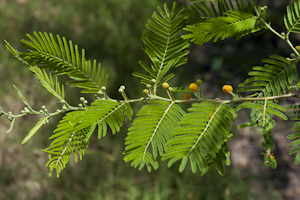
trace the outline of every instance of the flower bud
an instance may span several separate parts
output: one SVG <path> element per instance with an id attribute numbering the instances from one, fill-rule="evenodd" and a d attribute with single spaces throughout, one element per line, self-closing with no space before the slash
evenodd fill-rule
<path id="1" fill-rule="evenodd" d="M 292 58 L 296 58 L 296 57 L 295 53 L 291 53 L 290 56 Z"/>
<path id="2" fill-rule="evenodd" d="M 147 95 L 149 94 L 149 90 L 148 89 L 144 89 L 143 92 L 146 96 Z"/>
<path id="3" fill-rule="evenodd" d="M 196 82 L 196 83 L 199 87 L 202 83 L 202 80 L 198 79 Z"/>
<path id="4" fill-rule="evenodd" d="M 99 90 L 98 93 L 100 95 L 104 94 L 103 93 L 103 91 Z"/>
<path id="5" fill-rule="evenodd" d="M 169 84 L 167 83 L 163 83 L 162 87 L 165 89 L 169 89 Z"/>

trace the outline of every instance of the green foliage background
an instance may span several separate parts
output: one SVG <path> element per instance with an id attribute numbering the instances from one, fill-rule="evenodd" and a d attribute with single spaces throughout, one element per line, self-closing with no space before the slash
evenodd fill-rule
<path id="1" fill-rule="evenodd" d="M 22 121 L 18 121 L 12 133 L 6 134 L 9 124 L 1 121 L 0 128 L 0 199 L 105 199 L 109 200 L 118 199 L 231 199 L 280 199 L 282 195 L 276 189 L 276 181 L 269 180 L 260 190 L 249 190 L 254 182 L 264 180 L 261 173 L 257 178 L 242 171 L 226 169 L 230 172 L 223 178 L 219 176 L 215 170 L 203 177 L 196 176 L 187 170 L 181 174 L 177 172 L 178 166 L 174 166 L 169 170 L 164 164 L 156 171 L 149 173 L 144 170 L 138 171 L 123 161 L 123 155 L 125 132 L 118 134 L 113 137 L 109 135 L 101 140 L 95 139 L 88 149 L 84 160 L 76 164 L 70 158 L 69 165 L 59 179 L 47 177 L 48 169 L 44 167 L 48 159 L 46 154 L 41 153 L 39 149 L 45 148 L 49 143 L 48 139 L 56 123 L 51 120 L 50 125 L 45 126 L 26 145 L 20 146 L 22 140 L 33 125 L 34 119 L 30 116 Z M 117 91 L 109 96 L 119 98 L 117 88 L 122 84 L 126 84 L 127 96 L 136 97 L 142 95 L 142 87 L 138 78 L 132 78 L 132 72 L 140 70 L 137 61 L 142 60 L 146 56 L 141 49 L 143 45 L 140 38 L 146 22 L 156 8 L 164 3 L 171 5 L 172 1 L 150 0 L 146 1 L 132 0 L 111 0 L 101 1 L 67 0 L 37 1 L 21 0 L 0 0 L 0 39 L 9 41 L 12 46 L 22 49 L 18 42 L 26 34 L 35 31 L 49 32 L 64 36 L 86 50 L 87 59 L 98 59 L 110 75 L 110 91 Z M 268 32 L 258 37 L 248 36 L 241 41 L 237 42 L 233 39 L 206 44 L 199 48 L 192 46 L 192 52 L 189 57 L 189 64 L 179 72 L 173 83 L 188 84 L 201 76 L 204 83 L 203 88 L 212 96 L 222 93 L 220 87 L 227 82 L 234 86 L 246 76 L 250 66 L 258 64 L 271 53 L 289 55 L 282 44 Z M 40 86 L 37 80 L 31 79 L 32 75 L 30 71 L 11 56 L 2 44 L 0 48 L 0 105 L 13 112 L 18 112 L 24 107 L 12 86 L 12 82 L 19 88 L 36 108 L 41 107 L 41 102 L 49 102 L 50 95 Z M 75 89 L 70 89 L 66 95 L 66 99 L 71 103 L 78 104 L 80 97 L 75 95 Z M 283 23 L 275 20 L 276 14 L 273 19 L 268 19 L 274 22 L 277 30 L 283 29 Z M 270 4 L 267 6 L 279 9 L 284 13 L 285 4 L 278 5 Z M 56 100 L 52 98 L 52 106 L 51 110 L 55 110 Z M 177 1 L 181 5 L 186 6 L 186 1 Z M 243 53 L 236 55 L 242 49 Z M 123 131 L 128 130 L 124 126 Z"/>

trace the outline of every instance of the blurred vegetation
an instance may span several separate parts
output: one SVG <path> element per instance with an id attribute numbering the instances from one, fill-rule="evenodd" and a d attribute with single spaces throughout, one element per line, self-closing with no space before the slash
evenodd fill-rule
<path id="1" fill-rule="evenodd" d="M 272 180 L 264 183 L 265 177 L 262 173 L 257 177 L 240 170 L 228 168 L 226 177 L 220 177 L 215 170 L 202 177 L 187 171 L 179 175 L 177 165 L 168 170 L 164 162 L 157 171 L 149 173 L 132 168 L 129 163 L 124 163 L 122 153 L 124 149 L 123 145 L 128 123 L 124 125 L 123 132 L 113 136 L 109 135 L 99 141 L 95 136 L 82 162 L 76 163 L 71 158 L 68 166 L 61 174 L 61 178 L 48 177 L 48 169 L 43 166 L 47 163 L 47 155 L 38 150 L 50 145 L 48 138 L 57 123 L 53 121 L 42 129 L 26 145 L 20 146 L 21 142 L 28 132 L 38 119 L 28 115 L 23 121 L 17 121 L 14 130 L 9 134 L 5 133 L 9 126 L 8 120 L 0 119 L 0 200 L 20 200 L 24 199 L 39 200 L 87 199 L 96 200 L 147 200 L 163 200 L 167 199 L 190 200 L 204 199 L 208 200 L 229 199 L 281 199 L 280 191 L 275 189 L 277 184 Z M 137 60 L 147 60 L 146 56 L 141 49 L 143 45 L 140 38 L 146 22 L 154 11 L 165 2 L 171 4 L 172 0 L 149 0 L 145 1 L 137 0 L 88 0 L 53 0 L 49 1 L 39 0 L 32 1 L 26 0 L 0 0 L 0 34 L 1 41 L 6 40 L 13 46 L 22 50 L 19 42 L 25 35 L 34 31 L 49 32 L 63 36 L 71 40 L 81 48 L 86 50 L 87 59 L 97 59 L 108 72 L 110 76 L 108 91 L 113 92 L 109 96 L 121 98 L 116 90 L 121 84 L 125 84 L 128 94 L 132 99 L 141 96 L 143 87 L 137 78 L 131 76 L 132 71 L 140 71 Z M 203 81 L 203 93 L 213 97 L 221 94 L 221 86 L 226 83 L 230 83 L 234 86 L 246 76 L 251 66 L 261 63 L 261 59 L 273 53 L 289 56 L 289 50 L 270 33 L 266 32 L 258 36 L 249 36 L 237 42 L 233 39 L 206 44 L 201 47 L 192 46 L 189 61 L 185 68 L 178 69 L 177 78 L 173 80 L 173 85 L 187 85 L 196 79 L 201 77 Z M 12 86 L 13 83 L 21 90 L 32 106 L 38 109 L 44 104 L 51 110 L 56 110 L 56 100 L 44 90 L 26 67 L 9 55 L 2 41 L 0 48 L 0 105 L 6 111 L 19 112 L 24 106 Z M 270 20 L 277 30 L 283 30 L 282 17 L 278 17 L 278 13 L 284 16 L 286 1 L 276 1 L 276 3 L 268 3 Z M 67 101 L 76 105 L 80 102 L 78 90 L 67 88 Z M 253 183 L 264 182 L 261 189 L 253 189 Z M 177 0 L 180 5 L 187 6 L 189 1 Z"/>

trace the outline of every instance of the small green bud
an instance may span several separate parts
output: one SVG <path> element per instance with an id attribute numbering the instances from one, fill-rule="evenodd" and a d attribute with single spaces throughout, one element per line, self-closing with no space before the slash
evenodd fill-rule
<path id="1" fill-rule="evenodd" d="M 152 84 L 153 83 L 156 83 L 156 80 L 155 79 L 151 79 Z"/>
<path id="2" fill-rule="evenodd" d="M 149 94 L 149 90 L 148 89 L 144 89 L 143 92 L 146 96 L 147 95 Z"/>
<path id="3" fill-rule="evenodd" d="M 23 110 L 21 110 L 21 114 L 24 114 L 26 112 Z"/>
<path id="4" fill-rule="evenodd" d="M 83 103 L 86 104 L 89 102 L 86 100 L 84 100 Z"/>
<path id="5" fill-rule="evenodd" d="M 121 85 L 120 88 L 124 90 L 125 90 L 125 86 L 123 85 Z"/>
<path id="6" fill-rule="evenodd" d="M 124 89 L 120 88 L 119 88 L 118 92 L 121 93 L 125 92 L 124 91 Z"/>
<path id="7" fill-rule="evenodd" d="M 292 58 L 296 58 L 296 55 L 293 53 L 291 53 L 290 56 Z"/>
<path id="8" fill-rule="evenodd" d="M 105 91 L 107 89 L 105 88 L 107 87 L 103 86 L 102 85 L 101 90 Z"/>
<path id="9" fill-rule="evenodd" d="M 102 95 L 103 93 L 100 89 L 98 92 L 99 95 Z"/>
<path id="10" fill-rule="evenodd" d="M 64 104 L 64 106 L 62 106 L 62 110 L 67 110 L 67 108 Z"/>
<path id="11" fill-rule="evenodd" d="M 80 97 L 80 101 L 84 101 L 86 99 L 84 97 Z"/>
<path id="12" fill-rule="evenodd" d="M 44 109 L 45 114 L 47 112 L 49 111 L 46 109 Z"/>
<path id="13" fill-rule="evenodd" d="M 12 115 L 12 112 L 10 111 L 7 113 L 10 115 Z"/>
<path id="14" fill-rule="evenodd" d="M 9 121 L 12 121 L 13 119 L 10 115 L 8 118 Z"/>
<path id="15" fill-rule="evenodd" d="M 266 9 L 264 7 L 260 7 L 260 10 L 263 11 Z"/>
<path id="16" fill-rule="evenodd" d="M 287 35 L 283 32 L 282 31 L 281 36 L 285 37 Z"/>
<path id="17" fill-rule="evenodd" d="M 146 85 L 147 88 L 151 88 L 152 86 L 149 84 Z"/>
<path id="18" fill-rule="evenodd" d="M 300 51 L 300 46 L 298 45 L 294 48 L 298 51 Z"/>
<path id="19" fill-rule="evenodd" d="M 79 103 L 81 104 L 78 104 L 79 107 L 83 107 L 83 104 Z"/>
<path id="20" fill-rule="evenodd" d="M 60 103 L 66 103 L 66 101 L 65 100 L 61 100 Z"/>
<path id="21" fill-rule="evenodd" d="M 163 83 L 162 87 L 165 89 L 169 89 L 169 84 L 165 82 L 166 83 Z"/>
<path id="22" fill-rule="evenodd" d="M 59 109 L 57 109 L 56 112 L 61 112 L 61 110 Z"/>
<path id="23" fill-rule="evenodd" d="M 198 79 L 196 82 L 196 83 L 199 87 L 202 83 L 202 80 Z"/>
<path id="24" fill-rule="evenodd" d="M 169 91 L 173 92 L 171 91 L 173 91 L 172 87 L 169 87 Z"/>
<path id="25" fill-rule="evenodd" d="M 265 9 L 265 10 L 269 8 L 265 5 L 265 6 L 262 7 Z"/>
<path id="26" fill-rule="evenodd" d="M 44 110 L 45 108 L 46 110 L 46 105 L 45 107 L 44 105 L 40 108 Z"/>
<path id="27" fill-rule="evenodd" d="M 30 113 L 30 111 L 26 106 L 24 109 L 25 113 Z"/>
<path id="28" fill-rule="evenodd" d="M 39 110 L 39 113 L 44 114 L 44 111 L 43 110 Z"/>

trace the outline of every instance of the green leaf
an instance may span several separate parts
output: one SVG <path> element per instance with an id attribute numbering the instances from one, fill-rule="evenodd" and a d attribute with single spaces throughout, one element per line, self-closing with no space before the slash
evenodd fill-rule
<path id="1" fill-rule="evenodd" d="M 183 171 L 185 168 L 188 160 L 188 156 L 186 155 L 185 155 L 182 160 L 179 168 L 179 172 L 183 172 Z"/>
<path id="2" fill-rule="evenodd" d="M 159 155 L 162 157 L 166 142 L 172 138 L 172 134 L 173 130 L 177 127 L 180 120 L 185 113 L 180 107 L 173 102 L 162 101 L 156 100 L 150 100 L 147 105 L 143 106 L 140 110 L 137 115 L 138 116 L 133 122 L 132 127 L 128 128 L 128 133 L 125 144 L 126 145 L 124 155 L 125 155 L 124 160 L 127 162 L 131 161 L 132 165 L 136 167 L 140 165 L 139 170 L 144 166 L 144 162 L 147 166 L 148 170 L 151 170 L 151 165 L 155 170 L 158 165 L 155 158 Z M 152 154 L 149 152 L 151 149 L 152 146 Z"/>
<path id="3" fill-rule="evenodd" d="M 29 104 L 27 100 L 17 87 L 14 85 L 12 86 L 17 90 L 19 95 L 23 101 L 24 103 L 29 109 L 30 110 L 32 111 L 33 110 Z"/>
<path id="4" fill-rule="evenodd" d="M 243 128 L 250 127 L 248 126 L 252 126 L 255 124 L 251 123 L 244 123 L 242 124 L 237 127 L 239 130 Z"/>
<path id="5" fill-rule="evenodd" d="M 275 95 L 279 95 L 283 92 L 285 94 L 287 89 L 297 77 L 297 71 L 295 67 L 295 63 L 289 61 L 285 58 L 277 55 L 271 55 L 269 59 L 265 59 L 262 61 L 266 64 L 263 66 L 255 66 L 251 69 L 255 70 L 248 74 L 253 77 L 247 79 L 244 83 L 239 84 L 240 89 L 237 90 L 237 92 L 255 91 L 259 91 L 260 93 L 258 97 L 269 94 L 271 91 Z"/>
<path id="6" fill-rule="evenodd" d="M 60 100 L 64 100 L 64 89 L 63 84 L 61 87 L 56 76 L 55 83 L 56 84 L 54 84 L 51 73 L 49 73 L 49 77 L 46 71 L 39 68 L 35 66 L 33 67 L 29 67 L 29 68 L 35 75 L 35 76 L 48 91 L 53 95 Z"/>
<path id="7" fill-rule="evenodd" d="M 290 5 L 287 6 L 287 13 L 284 17 L 284 22 L 285 26 L 288 31 L 287 35 L 288 34 L 291 32 L 296 33 L 300 33 L 300 15 L 299 11 L 300 5 L 300 1 L 299 0 L 293 1 L 292 1 Z"/>
<path id="8" fill-rule="evenodd" d="M 250 2 L 242 1 L 238 0 L 232 1 L 234 0 L 194 0 L 191 2 L 195 2 L 197 3 L 193 3 L 193 5 L 189 7 L 190 9 L 188 10 L 189 16 L 189 24 L 196 24 L 200 22 L 203 22 L 212 18 L 214 18 L 224 16 L 224 13 L 228 12 L 230 10 L 245 12 L 252 13 L 252 7 Z M 215 3 L 211 3 L 213 2 L 217 2 L 217 4 Z"/>
<path id="9" fill-rule="evenodd" d="M 94 60 L 93 62 L 85 60 L 85 52 L 86 51 L 82 50 L 80 55 L 77 45 L 73 45 L 72 41 L 67 42 L 67 41 L 64 37 L 62 38 L 57 34 L 57 42 L 54 38 L 52 34 L 43 33 L 39 32 L 39 33 L 34 32 L 34 37 L 28 34 L 27 35 L 30 40 L 22 40 L 22 45 L 32 51 L 28 53 L 20 53 L 13 51 L 11 52 L 20 57 L 20 59 L 30 67 L 37 66 L 40 68 L 42 68 L 55 71 L 55 75 L 62 75 L 66 74 L 73 80 L 66 82 L 73 87 L 78 87 L 82 89 L 81 93 L 96 93 L 100 90 L 102 86 L 106 86 L 108 78 L 108 76 L 99 64 Z M 54 94 L 53 90 L 49 87 L 49 83 L 46 79 L 46 73 L 43 74 L 39 73 L 35 73 L 38 79 L 42 82 L 43 86 L 47 88 L 48 91 Z M 30 68 L 35 70 L 36 72 L 37 70 L 33 68 Z M 54 95 L 57 97 L 60 95 Z"/>
<path id="10" fill-rule="evenodd" d="M 210 168 L 212 163 L 221 161 L 216 161 L 217 157 L 225 159 L 228 165 L 229 163 L 224 154 L 222 149 L 224 148 L 224 152 L 228 152 L 228 148 L 226 151 L 226 138 L 230 138 L 232 134 L 230 133 L 231 127 L 229 121 L 233 121 L 233 117 L 237 115 L 232 108 L 224 104 L 220 104 L 216 102 L 203 102 L 192 104 L 192 107 L 188 109 L 189 113 L 186 114 L 180 122 L 178 127 L 176 127 L 173 133 L 173 138 L 166 143 L 165 153 L 163 156 L 162 160 L 170 159 L 168 165 L 169 167 L 175 162 L 182 159 L 179 171 L 182 172 L 186 165 L 187 160 L 190 160 L 192 171 L 195 172 L 195 166 L 198 166 L 199 170 L 204 173 Z M 223 171 L 220 167 L 220 173 Z"/>
<path id="11" fill-rule="evenodd" d="M 297 166 L 300 162 L 300 151 L 296 156 L 294 162 Z"/>
<path id="12" fill-rule="evenodd" d="M 49 118 L 49 116 L 41 118 L 37 124 L 32 128 L 28 134 L 23 140 L 21 144 L 25 144 L 36 132 L 40 129 L 42 125 L 46 124 Z"/>
<path id="13" fill-rule="evenodd" d="M 224 173 L 224 168 L 222 160 L 220 157 L 217 157 L 216 162 L 217 169 L 219 173 L 219 174 L 223 176 L 225 172 Z"/>
<path id="14" fill-rule="evenodd" d="M 186 15 L 181 15 L 184 9 L 182 8 L 176 10 L 176 4 L 174 3 L 171 11 L 170 12 L 165 3 L 164 7 L 164 11 L 158 6 L 159 15 L 155 11 L 152 16 L 154 20 L 149 20 L 145 27 L 149 28 L 143 32 L 142 39 L 145 45 L 145 51 L 149 57 L 152 63 L 150 67 L 143 62 L 139 60 L 139 64 L 150 74 L 148 75 L 134 72 L 133 75 L 137 77 L 142 79 L 142 83 L 146 84 L 150 84 L 152 79 L 156 80 L 155 88 L 159 86 L 164 82 L 169 80 L 175 75 L 168 73 L 171 68 L 179 67 L 187 62 L 187 56 L 189 52 L 188 48 L 189 46 L 189 42 L 182 39 L 178 34 L 182 29 L 185 25 L 187 17 Z"/>
<path id="15" fill-rule="evenodd" d="M 97 123 L 93 124 L 90 128 L 88 133 L 85 139 L 85 142 L 88 142 L 95 129 L 97 124 L 95 124 Z"/>
<path id="16" fill-rule="evenodd" d="M 298 146 L 300 143 L 300 122 L 298 121 L 299 122 L 295 122 L 292 130 L 296 133 L 291 134 L 286 138 L 290 139 L 294 139 L 295 140 L 291 143 L 290 148 L 295 147 L 295 148 L 291 150 L 289 154 L 291 155 L 292 154 L 297 153 L 297 154 L 294 161 L 297 166 L 300 162 L 300 152 L 298 152 L 300 149 L 300 147 Z"/>
<path id="17" fill-rule="evenodd" d="M 220 16 L 208 19 L 194 25 L 189 25 L 183 29 L 191 33 L 182 36 L 183 39 L 190 40 L 197 45 L 201 45 L 204 43 L 208 42 L 213 39 L 214 43 L 219 39 L 223 39 L 234 36 L 240 34 L 244 34 L 246 30 L 248 32 L 253 29 L 257 29 L 256 22 L 257 24 L 257 17 L 250 13 L 239 11 L 230 10 L 224 14 L 227 16 Z"/>
<path id="18" fill-rule="evenodd" d="M 16 118 L 13 118 L 10 124 L 10 126 L 9 130 L 6 131 L 6 133 L 8 133 L 12 131 L 14 124 Z"/>
<path id="19" fill-rule="evenodd" d="M 133 113 L 132 109 L 129 104 L 129 102 L 119 102 L 108 100 L 97 99 L 90 106 L 86 106 L 84 110 L 73 111 L 66 114 L 60 122 L 54 132 L 54 134 L 48 139 L 53 139 L 53 141 L 49 147 L 42 151 L 49 153 L 50 158 L 47 164 L 50 169 L 50 177 L 53 170 L 56 169 L 58 177 L 68 161 L 69 157 L 72 152 L 75 157 L 76 163 L 79 155 L 80 160 L 84 154 L 84 150 L 88 144 L 89 140 L 97 125 L 98 127 L 98 137 L 100 138 L 106 135 L 108 125 L 113 133 L 119 132 L 126 115 L 130 120 Z"/>

